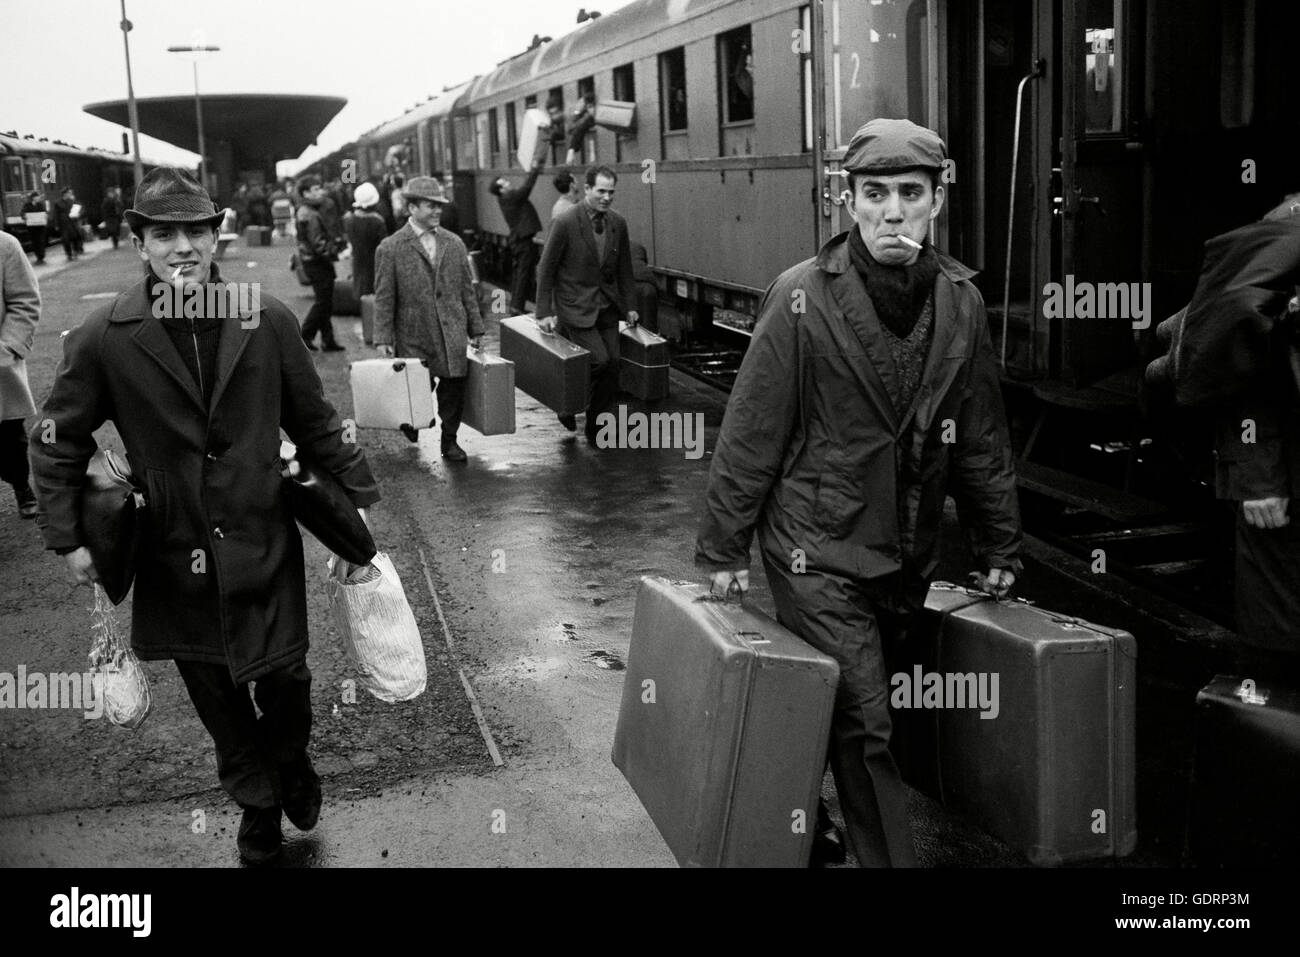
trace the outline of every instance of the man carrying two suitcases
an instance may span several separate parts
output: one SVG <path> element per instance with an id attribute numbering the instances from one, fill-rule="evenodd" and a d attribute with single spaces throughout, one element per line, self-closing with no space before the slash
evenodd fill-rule
<path id="1" fill-rule="evenodd" d="M 453 462 L 464 462 L 468 457 L 456 441 L 462 418 L 468 367 L 466 344 L 471 338 L 477 348 L 485 331 L 467 251 L 462 239 L 439 226 L 441 206 L 448 202 L 442 186 L 434 177 L 413 177 L 401 192 L 408 204 L 409 223 L 381 242 L 376 253 L 374 338 L 381 355 L 426 359 L 437 384 L 436 391 L 441 430 L 441 455 Z M 416 428 L 402 429 L 412 442 L 419 440 Z"/>
<path id="2" fill-rule="evenodd" d="M 890 750 L 889 679 L 885 657 L 923 603 L 934 566 L 946 492 L 950 490 L 991 592 L 1005 595 L 1019 570 L 1020 525 L 1011 451 L 982 299 L 969 280 L 974 272 L 935 250 L 926 237 L 945 199 L 939 176 L 946 152 L 938 134 L 904 120 L 876 119 L 856 132 L 845 157 L 855 227 L 828 242 L 815 257 L 784 272 L 766 292 L 753 338 L 731 396 L 712 462 L 695 562 L 711 574 L 715 592 L 748 587 L 749 548 L 755 529 L 781 624 L 836 660 L 842 670 L 828 750 L 851 846 L 863 866 L 915 865 L 904 785 Z"/>

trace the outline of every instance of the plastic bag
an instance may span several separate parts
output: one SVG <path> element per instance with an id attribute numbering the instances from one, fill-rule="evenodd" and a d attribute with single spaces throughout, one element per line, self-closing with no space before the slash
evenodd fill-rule
<path id="1" fill-rule="evenodd" d="M 356 569 L 351 576 L 344 577 L 344 564 L 331 555 L 327 591 L 331 613 L 342 636 L 348 657 L 357 671 L 362 685 L 376 698 L 389 703 L 414 699 L 425 690 L 427 675 L 422 641 L 417 624 L 391 560 L 384 552 L 378 552 L 369 564 Z"/>
<path id="2" fill-rule="evenodd" d="M 113 724 L 134 730 L 144 722 L 151 710 L 152 702 L 149 684 L 145 672 L 118 628 L 112 603 L 103 589 L 97 583 L 94 587 L 95 604 L 92 613 L 92 645 L 88 658 L 93 671 L 96 690 L 102 701 L 102 711 Z"/>

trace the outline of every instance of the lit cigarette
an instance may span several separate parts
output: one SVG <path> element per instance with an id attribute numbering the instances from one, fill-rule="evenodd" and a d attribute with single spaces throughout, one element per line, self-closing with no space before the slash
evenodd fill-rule
<path id="1" fill-rule="evenodd" d="M 897 237 L 900 241 L 918 250 L 923 248 L 922 244 L 917 242 L 906 235 L 898 234 Z"/>
<path id="2" fill-rule="evenodd" d="M 170 283 L 174 284 L 186 267 L 184 265 L 176 267 L 169 280 Z"/>

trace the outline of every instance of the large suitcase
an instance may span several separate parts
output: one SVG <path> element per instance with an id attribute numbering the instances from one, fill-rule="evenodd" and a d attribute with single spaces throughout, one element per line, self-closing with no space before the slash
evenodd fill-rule
<path id="1" fill-rule="evenodd" d="M 360 297 L 359 306 L 363 341 L 367 345 L 373 345 L 374 337 L 375 294 L 367 294 Z"/>
<path id="2" fill-rule="evenodd" d="M 907 781 L 965 815 L 1039 865 L 1128 855 L 1136 845 L 1135 723 L 1136 719 L 1136 643 L 1131 634 L 1043 610 L 1022 601 L 996 602 L 981 593 L 936 582 L 898 657 L 891 659 L 891 699 L 895 729 L 894 750 Z"/>
<path id="3" fill-rule="evenodd" d="M 332 316 L 359 316 L 361 309 L 359 301 L 353 289 L 351 278 L 336 278 L 334 287 L 332 305 Z"/>
<path id="4" fill-rule="evenodd" d="M 270 245 L 270 230 L 255 225 L 245 226 L 243 233 L 243 242 L 246 247 L 263 246 Z"/>
<path id="5" fill-rule="evenodd" d="M 530 108 L 524 112 L 516 158 L 521 168 L 526 170 L 530 169 L 535 161 L 543 155 L 549 141 L 551 121 L 546 111 L 535 108 Z"/>
<path id="6" fill-rule="evenodd" d="M 434 425 L 434 407 L 429 370 L 426 360 L 412 358 L 381 358 L 354 362 L 350 366 L 350 380 L 356 425 L 366 428 L 400 429 L 403 425 L 417 429 L 429 428 Z"/>
<path id="7" fill-rule="evenodd" d="M 620 325 L 620 389 L 642 400 L 655 400 L 667 397 L 669 393 L 669 356 L 667 340 L 642 326 L 630 327 L 625 323 Z"/>
<path id="8" fill-rule="evenodd" d="M 500 356 L 515 363 L 516 386 L 560 415 L 572 415 L 583 411 L 587 407 L 590 375 L 590 352 L 557 334 L 544 334 L 539 328 L 533 315 L 504 318 L 500 323 Z"/>
<path id="9" fill-rule="evenodd" d="M 1197 694 L 1196 738 L 1187 849 L 1196 865 L 1239 867 L 1290 867 L 1300 853 L 1300 693 L 1259 675 L 1247 682 L 1237 677 L 1218 676 Z"/>
<path id="10" fill-rule="evenodd" d="M 514 433 L 516 429 L 515 418 L 515 389 L 514 366 L 512 362 L 467 346 L 468 373 L 462 422 L 486 436 Z"/>
<path id="11" fill-rule="evenodd" d="M 709 600 L 705 586 L 643 577 L 637 596 L 630 652 L 612 755 L 681 866 L 806 866 L 810 855 L 838 674 L 837 664 L 764 615 L 743 605 Z"/>

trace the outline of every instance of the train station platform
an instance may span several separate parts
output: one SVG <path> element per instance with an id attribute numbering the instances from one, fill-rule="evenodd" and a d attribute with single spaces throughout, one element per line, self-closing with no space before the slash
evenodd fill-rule
<path id="1" fill-rule="evenodd" d="M 346 690 L 353 675 L 326 609 L 324 547 L 306 538 L 314 717 L 312 753 L 325 782 L 325 806 L 317 830 L 301 835 L 285 823 L 287 866 L 673 866 L 673 859 L 633 793 L 609 759 L 640 576 L 699 579 L 692 563 L 695 524 L 726 396 L 698 380 L 673 372 L 671 396 L 654 408 L 704 415 L 704 455 L 691 459 L 680 449 L 598 450 L 560 426 L 552 412 L 518 392 L 516 434 L 484 438 L 466 426 L 459 437 L 469 462 L 451 465 L 439 457 L 436 432 L 425 431 L 414 445 L 399 434 L 362 429 L 359 436 L 385 497 L 370 511 L 379 547 L 393 558 L 424 637 L 430 682 L 420 699 L 389 705 Z M 0 711 L 0 865 L 235 866 L 238 810 L 217 787 L 212 751 L 172 664 L 147 663 L 155 711 L 136 733 L 70 712 Z M 60 559 L 43 549 L 34 523 L 19 521 L 13 501 L 0 497 L 0 575 L 5 582 L 0 670 L 64 672 L 83 668 L 90 639 L 89 592 L 68 584 Z M 1179 803 L 1185 796 L 1191 705 L 1184 686 L 1156 682 L 1139 689 L 1139 850 L 1125 866 L 1176 865 L 1181 854 Z M 43 275 L 44 314 L 28 369 L 38 405 L 48 390 L 61 353 L 60 337 L 101 301 L 138 279 L 140 262 L 132 250 L 111 248 Z M 1028 866 L 1016 853 L 918 793 L 911 795 L 911 812 L 922 866 Z M 294 239 L 275 237 L 270 247 L 230 247 L 220 269 L 229 280 L 257 282 L 303 317 L 311 301 L 288 267 Z M 352 413 L 347 364 L 376 354 L 361 342 L 359 319 L 334 319 L 342 353 L 313 355 L 326 392 L 345 418 Z M 1052 557 L 1032 556 L 1022 591 L 1050 607 L 1077 593 L 1077 584 L 1051 586 Z M 967 572 L 955 520 L 944 527 L 949 556 L 940 574 L 960 579 Z M 758 572 L 751 601 L 770 612 L 771 596 Z M 112 429 L 103 430 L 101 445 L 117 445 Z M 117 615 L 129 623 L 129 598 Z M 498 347 L 494 320 L 488 350 Z"/>

